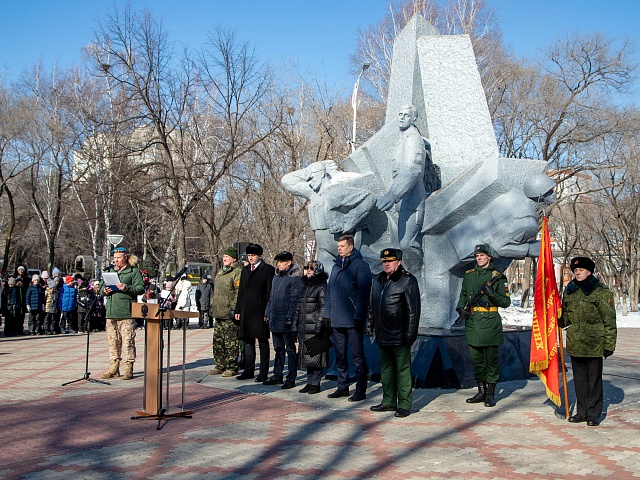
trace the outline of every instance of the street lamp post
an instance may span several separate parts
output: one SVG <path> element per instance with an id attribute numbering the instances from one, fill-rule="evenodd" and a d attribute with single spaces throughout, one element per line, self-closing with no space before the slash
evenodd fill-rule
<path id="1" fill-rule="evenodd" d="M 364 72 L 370 67 L 371 63 L 370 62 L 366 62 L 362 64 L 361 70 L 359 74 L 355 83 L 353 91 L 351 100 L 353 111 L 353 125 L 351 146 L 352 148 L 352 153 L 355 152 L 356 136 L 357 114 L 357 96 L 359 85 L 360 80 Z"/>

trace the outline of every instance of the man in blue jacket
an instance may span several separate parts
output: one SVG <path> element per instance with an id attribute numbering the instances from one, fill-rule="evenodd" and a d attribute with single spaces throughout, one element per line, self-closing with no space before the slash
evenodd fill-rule
<path id="1" fill-rule="evenodd" d="M 336 365 L 338 372 L 338 387 L 336 391 L 328 395 L 329 399 L 349 396 L 348 370 L 349 366 L 347 355 L 348 341 L 351 348 L 351 352 L 356 369 L 356 392 L 349 397 L 349 401 L 359 401 L 366 398 L 366 392 L 368 369 L 365 356 L 363 338 L 368 312 L 372 279 L 370 268 L 354 245 L 354 237 L 347 235 L 343 235 L 338 240 L 338 255 L 333 266 L 327 288 L 324 317 L 329 319 L 333 328 L 332 339 L 336 355 Z"/>

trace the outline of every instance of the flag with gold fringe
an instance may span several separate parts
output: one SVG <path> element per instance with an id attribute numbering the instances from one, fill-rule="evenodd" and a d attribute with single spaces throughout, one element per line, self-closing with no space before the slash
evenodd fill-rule
<path id="1" fill-rule="evenodd" d="M 530 372 L 537 375 L 545 385 L 547 395 L 552 402 L 558 406 L 561 405 L 559 386 L 558 336 L 558 319 L 561 314 L 561 302 L 556 283 L 547 219 L 545 215 L 542 226 L 542 238 L 535 284 L 534 305 L 530 354 Z"/>

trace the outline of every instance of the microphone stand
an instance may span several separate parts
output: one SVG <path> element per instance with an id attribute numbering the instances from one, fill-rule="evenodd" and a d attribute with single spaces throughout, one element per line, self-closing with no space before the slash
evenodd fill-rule
<path id="1" fill-rule="evenodd" d="M 108 385 L 111 383 L 105 381 L 96 379 L 90 378 L 91 373 L 88 371 L 89 357 L 89 345 L 91 326 L 91 314 L 97 300 L 95 294 L 90 304 L 86 308 L 87 310 L 85 314 L 88 319 L 86 322 L 87 327 L 86 338 L 86 350 L 85 371 L 84 376 L 80 378 L 69 382 L 63 383 L 62 386 L 66 386 L 83 380 L 90 382 Z"/>

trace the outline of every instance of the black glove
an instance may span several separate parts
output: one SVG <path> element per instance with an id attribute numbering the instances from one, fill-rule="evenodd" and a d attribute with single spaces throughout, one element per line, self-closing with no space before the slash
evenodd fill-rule
<path id="1" fill-rule="evenodd" d="M 355 320 L 354 318 L 354 328 L 356 332 L 360 333 L 364 333 L 365 327 L 365 321 L 363 320 Z"/>
<path id="2" fill-rule="evenodd" d="M 610 350 L 604 349 L 603 355 L 605 359 L 606 358 L 612 355 L 614 352 Z"/>
<path id="3" fill-rule="evenodd" d="M 373 335 L 372 326 L 368 321 L 366 324 L 366 327 L 364 333 L 366 336 L 370 337 Z"/>
<path id="4" fill-rule="evenodd" d="M 495 293 L 492 286 L 487 283 L 484 283 L 481 289 L 483 293 L 490 297 L 492 297 Z"/>
<path id="5" fill-rule="evenodd" d="M 463 320 L 467 320 L 469 318 L 470 314 L 470 312 L 462 308 L 459 308 L 455 311 L 457 311 L 459 315 Z"/>
<path id="6" fill-rule="evenodd" d="M 560 317 L 558 320 L 558 324 L 559 328 L 565 328 L 565 325 L 563 317 Z"/>

